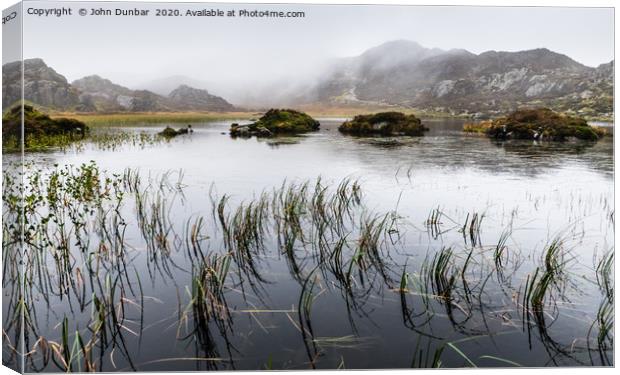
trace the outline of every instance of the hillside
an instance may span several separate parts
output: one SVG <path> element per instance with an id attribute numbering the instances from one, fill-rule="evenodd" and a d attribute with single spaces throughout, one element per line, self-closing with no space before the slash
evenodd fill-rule
<path id="1" fill-rule="evenodd" d="M 211 94 L 206 90 L 198 89 L 185 85 L 181 85 L 168 95 L 169 100 L 175 108 L 186 110 L 199 110 L 202 108 L 209 108 L 214 111 L 230 111 L 234 110 L 234 106 L 222 98 Z"/>
<path id="2" fill-rule="evenodd" d="M 65 77 L 46 65 L 42 59 L 28 59 L 24 61 L 24 98 L 28 101 L 44 106 L 65 110 L 93 110 L 79 100 L 79 91 L 73 87 L 67 81 Z M 7 108 L 16 102 L 21 99 L 21 62 L 17 61 L 3 65 L 2 73 L 3 79 L 3 94 L 2 99 L 3 107 Z"/>
<path id="3" fill-rule="evenodd" d="M 369 49 L 358 56 L 340 59 L 332 62 L 313 84 L 300 84 L 293 79 L 286 82 L 274 82 L 266 87 L 250 88 L 244 94 L 249 97 L 255 92 L 260 92 L 255 102 L 285 102 L 290 106 L 345 107 L 355 106 L 359 108 L 400 107 L 433 111 L 453 114 L 492 115 L 504 114 L 523 107 L 548 107 L 554 110 L 588 116 L 612 117 L 613 113 L 613 87 L 614 61 L 595 67 L 583 66 L 569 57 L 544 48 L 514 52 L 489 51 L 477 54 L 461 49 L 444 50 L 424 47 L 413 41 L 397 40 Z M 193 80 L 187 77 L 170 77 L 161 81 L 159 87 L 175 87 L 166 93 L 127 88 L 97 75 L 88 76 L 69 83 L 64 76 L 45 64 L 42 59 L 29 59 L 24 62 L 25 91 L 24 96 L 27 101 L 52 110 L 88 112 L 202 111 L 231 111 L 236 109 L 232 104 L 202 87 L 197 88 L 185 83 Z M 3 105 L 6 109 L 20 98 L 20 63 L 15 62 L 3 65 Z"/>
<path id="4" fill-rule="evenodd" d="M 47 65 L 43 60 L 38 58 L 24 60 L 24 99 L 36 105 L 52 110 L 87 112 L 146 112 L 169 111 L 224 111 L 235 110 L 234 106 L 222 98 L 211 94 L 207 90 L 195 89 L 186 85 L 182 85 L 177 88 L 168 96 L 160 95 L 147 90 L 133 90 L 114 83 L 97 75 L 88 76 L 69 83 L 66 78 Z M 20 90 L 21 65 L 19 61 L 3 65 L 3 107 L 7 108 L 20 99 Z"/>
<path id="5" fill-rule="evenodd" d="M 369 50 L 356 57 L 343 59 L 326 72 L 313 90 L 312 97 L 321 104 L 383 104 L 457 112 L 483 112 L 488 113 L 509 111 L 524 105 L 545 105 L 558 110 L 600 115 L 610 114 L 613 110 L 613 61 L 595 68 L 587 67 L 563 55 L 544 48 L 517 52 L 505 52 L 489 51 L 477 55 L 464 50 L 442 50 L 425 48 L 414 42 L 406 41 L 387 42 Z"/>

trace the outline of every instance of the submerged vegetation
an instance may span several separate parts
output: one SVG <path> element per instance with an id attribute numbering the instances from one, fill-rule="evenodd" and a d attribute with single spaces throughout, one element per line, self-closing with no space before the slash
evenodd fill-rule
<path id="1" fill-rule="evenodd" d="M 286 135 L 301 134 L 319 130 L 320 124 L 310 116 L 302 112 L 290 109 L 270 109 L 258 120 L 248 125 L 240 125 L 236 123 L 232 124 L 230 130 L 230 135 L 234 137 L 269 137 L 282 134 Z"/>
<path id="2" fill-rule="evenodd" d="M 341 133 L 356 135 L 370 135 L 393 136 L 405 135 L 408 136 L 421 136 L 429 129 L 424 126 L 419 118 L 412 114 L 404 114 L 400 112 L 382 112 L 377 114 L 359 115 L 355 116 L 352 120 L 344 122 L 338 129 Z"/>
<path id="3" fill-rule="evenodd" d="M 499 139 L 524 139 L 558 141 L 563 141 L 573 138 L 582 140 L 595 141 L 605 135 L 604 129 L 589 125 L 585 119 L 578 117 L 560 114 L 546 108 L 541 108 L 537 109 L 527 109 L 515 111 L 507 116 L 492 120 L 488 120 L 477 123 L 468 123 L 463 126 L 463 132 L 486 134 L 489 138 Z"/>
<path id="4" fill-rule="evenodd" d="M 335 363 L 330 362 L 340 350 L 364 348 L 364 334 L 375 323 L 400 324 L 418 337 L 411 364 L 416 367 L 475 366 L 489 363 L 519 365 L 519 360 L 496 352 L 471 357 L 464 346 L 471 340 L 492 340 L 499 335 L 524 336 L 537 351 L 544 347 L 553 363 L 613 365 L 613 252 L 605 253 L 592 276 L 601 291 L 603 301 L 598 311 L 583 311 L 583 319 L 595 322 L 579 338 L 558 336 L 554 326 L 575 309 L 567 296 L 576 294 L 571 243 L 578 235 L 568 231 L 550 240 L 539 258 L 521 256 L 519 247 L 510 241 L 515 229 L 510 224 L 497 239 L 485 242 L 487 220 L 484 212 L 471 212 L 451 218 L 438 207 L 432 210 L 421 228 L 397 209 L 377 212 L 369 205 L 361 182 L 353 179 L 287 181 L 243 199 L 210 189 L 208 209 L 187 211 L 183 171 L 171 171 L 155 177 L 131 168 L 112 174 L 91 163 L 43 168 L 28 163 L 23 184 L 19 172 L 3 174 L 3 234 L 4 287 L 12 302 L 5 317 L 4 363 L 15 361 L 23 344 L 27 368 L 33 371 L 101 371 L 149 369 L 148 364 L 135 360 L 143 337 L 176 331 L 176 343 L 162 343 L 195 350 L 189 358 L 161 358 L 170 361 L 196 360 L 198 369 L 231 369 L 255 366 L 243 358 L 244 343 L 262 333 L 298 336 L 297 344 L 285 352 L 298 354 L 293 365 L 314 368 L 347 366 L 343 356 Z M 407 237 L 428 236 L 440 240 L 453 230 L 462 240 L 426 249 L 426 254 L 408 254 Z M 167 305 L 154 303 L 171 286 L 178 305 L 169 315 L 157 313 Z M 348 326 L 332 331 L 321 321 L 326 309 L 336 323 L 345 315 Z M 165 329 L 160 332 L 152 317 L 162 320 Z M 247 329 L 249 322 L 256 322 L 256 331 Z M 274 359 L 269 356 L 268 367 L 273 369 Z M 273 351 L 283 350 L 274 342 Z"/>

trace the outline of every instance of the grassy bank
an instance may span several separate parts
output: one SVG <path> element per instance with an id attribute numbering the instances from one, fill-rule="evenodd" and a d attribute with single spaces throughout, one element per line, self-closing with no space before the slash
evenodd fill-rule
<path id="1" fill-rule="evenodd" d="M 91 114 L 68 112 L 58 112 L 50 114 L 52 118 L 59 118 L 63 117 L 72 118 L 82 121 L 89 126 L 122 125 L 136 125 L 170 123 L 185 123 L 256 118 L 260 117 L 266 110 L 258 109 L 254 111 L 240 112 L 158 112 Z M 327 107 L 311 105 L 305 105 L 294 108 L 316 118 L 328 117 L 347 118 L 352 118 L 357 115 L 379 113 L 387 110 L 401 112 L 407 114 L 414 114 L 420 118 L 470 118 L 470 116 L 451 113 L 400 107 L 387 107 L 383 106 L 369 107 L 335 106 Z M 585 117 L 589 121 L 613 121 L 613 119 L 596 117 Z"/>
<path id="2" fill-rule="evenodd" d="M 92 114 L 65 112 L 51 114 L 52 118 L 66 117 L 76 119 L 82 121 L 90 126 L 119 125 L 153 124 L 168 123 L 172 122 L 183 123 L 214 121 L 220 120 L 253 118 L 261 114 L 254 112 L 158 112 L 124 113 Z"/>

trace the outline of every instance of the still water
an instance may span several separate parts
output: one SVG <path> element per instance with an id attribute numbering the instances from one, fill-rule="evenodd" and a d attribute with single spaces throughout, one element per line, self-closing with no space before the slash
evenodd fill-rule
<path id="1" fill-rule="evenodd" d="M 494 142 L 479 136 L 462 134 L 460 120 L 426 120 L 430 131 L 418 138 L 360 138 L 341 135 L 336 129 L 343 119 L 320 119 L 322 130 L 302 137 L 267 139 L 232 139 L 226 134 L 231 121 L 192 124 L 194 132 L 165 142 L 142 145 L 121 144 L 105 148 L 93 143 L 62 152 L 27 154 L 26 159 L 45 169 L 94 161 L 101 171 L 121 174 L 129 167 L 154 186 L 165 176 L 177 187 L 164 196 L 170 228 L 167 235 L 172 245 L 164 260 L 154 259 L 136 221 L 136 205 L 129 200 L 119 209 L 127 222 L 124 238 L 132 270 L 126 284 L 141 286 L 141 297 L 127 296 L 121 344 L 94 347 L 97 371 L 241 369 L 376 368 L 500 366 L 614 365 L 610 347 L 598 347 L 596 315 L 603 298 L 597 280 L 596 267 L 606 252 L 613 251 L 614 185 L 613 138 L 608 136 L 597 143 L 540 143 L 528 141 Z M 374 271 L 356 277 L 354 296 L 349 296 L 329 273 L 318 268 L 313 240 L 293 243 L 298 269 L 294 271 L 273 231 L 266 234 L 264 251 L 255 265 L 261 276 L 254 288 L 227 285 L 224 292 L 231 319 L 223 331 L 214 321 L 201 328 L 190 316 L 192 269 L 197 259 L 188 256 L 186 237 L 197 217 L 204 217 L 204 254 L 225 254 L 225 240 L 212 206 L 225 194 L 228 213 L 284 186 L 314 185 L 318 178 L 332 192 L 344 178 L 359 183 L 362 203 L 350 217 L 350 252 L 356 249 L 362 218 L 393 213 L 392 226 L 380 240 L 387 278 Z M 38 335 L 60 343 L 63 318 L 67 316 L 71 332 L 80 331 L 88 338 L 93 319 L 92 303 L 82 307 L 52 295 L 47 302 L 39 288 L 33 291 Z M 544 268 L 544 254 L 555 239 L 561 239 L 564 266 L 563 281 L 548 291 L 541 322 L 524 310 L 524 295 L 537 267 Z M 452 249 L 451 297 L 447 298 L 428 285 L 425 268 L 441 250 Z M 156 133 L 163 125 L 97 129 L 99 131 Z M 59 366 L 36 357 L 26 368 L 31 371 L 60 371 Z M 506 249 L 501 274 L 492 254 L 500 241 Z M 474 236 L 467 224 L 473 217 L 481 218 Z M 312 297 L 309 309 L 300 309 L 305 291 Z M 78 254 L 73 259 L 78 267 L 83 260 Z M 13 158 L 5 154 L 5 165 Z"/>

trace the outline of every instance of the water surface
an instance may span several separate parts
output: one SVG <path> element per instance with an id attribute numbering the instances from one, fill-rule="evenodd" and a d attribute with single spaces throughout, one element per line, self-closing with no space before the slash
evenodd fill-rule
<path id="1" fill-rule="evenodd" d="M 128 224 L 124 237 L 131 254 L 131 267 L 139 277 L 143 291 L 142 308 L 128 307 L 124 337 L 128 355 L 105 347 L 96 369 L 105 371 L 126 370 L 283 369 L 328 368 L 401 368 L 430 366 L 436 356 L 443 367 L 591 365 L 609 364 L 596 348 L 596 335 L 590 331 L 602 298 L 596 279 L 596 267 L 603 254 L 613 248 L 613 140 L 610 136 L 594 144 L 581 142 L 556 143 L 525 141 L 495 142 L 480 136 L 461 133 L 462 120 L 427 120 L 430 131 L 418 138 L 361 138 L 341 135 L 336 129 L 343 119 L 320 119 L 322 130 L 302 137 L 266 139 L 232 139 L 226 134 L 231 121 L 191 124 L 195 132 L 164 142 L 141 146 L 122 144 L 107 149 L 89 142 L 77 149 L 47 153 L 27 154 L 25 159 L 45 168 L 94 162 L 104 171 L 121 174 L 128 168 L 138 169 L 144 179 L 155 181 L 166 175 L 182 189 L 166 196 L 173 248 L 164 272 L 158 269 L 135 221 L 136 207 L 127 203 L 120 209 Z M 229 196 L 228 212 L 286 184 L 314 184 L 320 176 L 322 184 L 332 189 L 346 178 L 360 182 L 363 202 L 359 215 L 398 213 L 397 240 L 381 239 L 391 280 L 376 278 L 365 282 L 373 285 L 354 308 L 331 278 L 316 271 L 311 310 L 312 338 L 303 338 L 299 305 L 304 281 L 296 280 L 279 243 L 270 235 L 258 269 L 265 279 L 258 291 L 230 288 L 225 295 L 233 319 L 225 336 L 211 323 L 209 340 L 201 339 L 183 314 L 189 301 L 194 260 L 183 249 L 189 221 L 205 217 L 205 253 L 223 253 L 225 247 L 213 213 L 212 197 Z M 436 253 L 447 248 L 453 249 L 456 263 L 462 266 L 471 252 L 474 261 L 465 275 L 473 292 L 456 288 L 453 302 L 397 291 L 403 272 L 416 279 Z M 524 314 L 522 300 L 527 281 L 541 265 L 546 247 L 560 237 L 566 252 L 567 283 L 549 298 L 544 327 Z M 58 342 L 62 317 L 69 317 L 72 329 L 87 330 L 93 307 L 80 308 L 57 298 L 44 301 L 41 290 L 34 290 L 38 333 Z M 504 233 L 508 233 L 505 278 L 495 273 L 492 251 Z M 312 246 L 294 245 L 304 277 L 310 275 L 314 266 Z M 482 217 L 477 244 L 473 242 L 462 226 L 475 215 Z M 162 126 L 111 127 L 95 131 L 142 132 L 152 134 Z M 39 359 L 30 365 L 32 371 L 59 371 L 51 362 L 44 367 Z M 429 225 L 432 212 L 441 212 L 440 219 Z M 133 275 L 127 283 L 137 285 Z M 5 154 L 5 164 L 14 157 Z M 352 234 L 351 247 L 357 242 Z"/>

